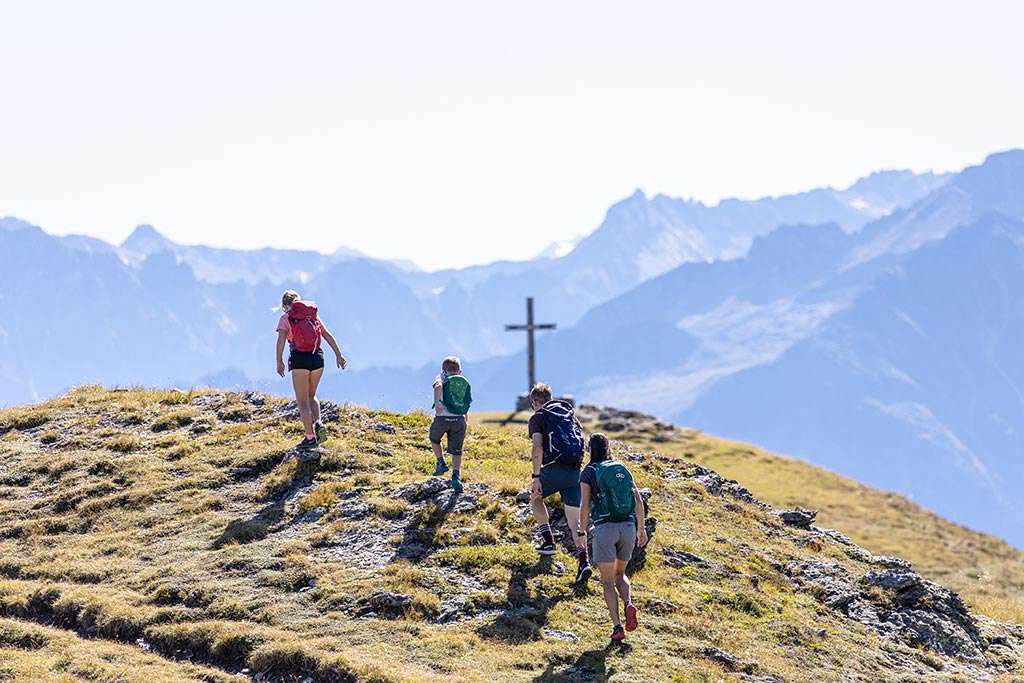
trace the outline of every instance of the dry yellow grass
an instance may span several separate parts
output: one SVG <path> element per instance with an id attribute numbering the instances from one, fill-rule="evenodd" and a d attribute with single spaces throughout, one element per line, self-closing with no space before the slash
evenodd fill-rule
<path id="1" fill-rule="evenodd" d="M 282 403 L 248 404 L 237 394 L 123 391 L 87 387 L 14 417 L 0 413 L 0 539 L 0 681 L 243 681 L 243 668 L 280 681 L 285 674 L 325 681 L 572 681 L 579 671 L 598 681 L 715 681 L 740 679 L 704 653 L 718 647 L 785 681 L 898 680 L 889 670 L 894 652 L 919 662 L 934 680 L 959 680 L 929 653 L 882 642 L 876 634 L 792 587 L 777 567 L 793 559 L 828 559 L 861 574 L 867 567 L 834 544 L 809 543 L 768 511 L 710 494 L 691 479 L 665 476 L 692 461 L 705 461 L 733 476 L 744 461 L 730 452 L 745 447 L 704 437 L 660 446 L 668 460 L 649 459 L 633 468 L 639 484 L 651 488 L 658 527 L 646 565 L 633 578 L 644 621 L 626 649 L 607 648 L 608 624 L 600 588 L 573 586 L 569 554 L 542 560 L 531 546 L 532 527 L 513 498 L 530 477 L 523 425 L 473 424 L 467 440 L 463 479 L 479 500 L 462 512 L 393 498 L 395 487 L 424 480 L 434 465 L 426 434 L 429 417 L 347 409 L 332 427 L 319 466 L 284 458 L 300 432 L 294 421 L 273 416 Z M 855 514 L 838 504 L 844 480 L 832 477 L 827 492 L 791 501 L 822 508 L 824 521 L 864 540 L 871 529 L 844 527 L 842 516 Z M 814 468 L 754 452 L 744 482 L 772 502 L 788 503 L 784 492 L 758 480 L 758 470 L 790 466 L 807 478 Z M 676 569 L 664 563 L 659 548 L 691 551 L 708 560 L 705 566 Z M 399 593 L 408 599 L 393 608 L 374 606 L 374 594 Z M 924 542 L 907 552 L 878 543 L 873 550 L 909 554 L 929 551 Z M 456 619 L 441 615 L 457 603 Z M 1013 574 L 993 573 L 993 585 Z M 420 547 L 412 561 L 402 553 Z"/>

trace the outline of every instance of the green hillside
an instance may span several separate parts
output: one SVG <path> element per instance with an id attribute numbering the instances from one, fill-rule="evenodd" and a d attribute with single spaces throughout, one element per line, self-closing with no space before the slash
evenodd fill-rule
<path id="1" fill-rule="evenodd" d="M 633 578 L 643 625 L 621 647 L 609 647 L 607 618 L 598 584 L 574 588 L 569 554 L 540 559 L 531 545 L 532 525 L 518 495 L 528 478 L 527 442 L 520 425 L 475 423 L 467 440 L 464 495 L 453 496 L 443 481 L 428 477 L 434 463 L 425 437 L 428 417 L 328 407 L 330 435 L 319 462 L 300 463 L 289 450 L 301 435 L 289 405 L 254 394 L 122 391 L 82 388 L 48 404 L 0 412 L 0 681 L 576 681 L 789 681 L 1019 680 L 1024 671 L 1024 628 L 997 623 L 983 614 L 1010 615 L 982 602 L 1012 592 L 1012 573 L 999 573 L 992 553 L 989 583 L 1004 593 L 978 591 L 973 615 L 953 593 L 914 574 L 903 562 L 880 554 L 898 551 L 903 531 L 866 550 L 825 529 L 788 525 L 776 511 L 698 463 L 714 461 L 725 473 L 747 471 L 753 490 L 773 502 L 820 506 L 822 523 L 861 539 L 887 536 L 864 520 L 854 529 L 842 525 L 870 504 L 841 499 L 868 495 L 852 483 L 739 446 L 687 432 L 625 432 L 636 451 L 616 445 L 650 495 L 651 514 L 658 522 L 650 547 Z M 950 579 L 966 578 L 968 555 L 949 540 Z M 933 544 L 919 538 L 908 554 L 932 577 L 944 566 L 923 561 Z M 777 483 L 762 469 L 792 465 L 804 482 Z M 976 540 L 982 538 L 936 520 L 930 528 Z M 905 526 L 912 529 L 924 513 L 910 506 Z M 878 516 L 895 530 L 898 510 Z M 827 482 L 815 492 L 815 475 Z M 642 441 L 657 441 L 655 454 Z"/>

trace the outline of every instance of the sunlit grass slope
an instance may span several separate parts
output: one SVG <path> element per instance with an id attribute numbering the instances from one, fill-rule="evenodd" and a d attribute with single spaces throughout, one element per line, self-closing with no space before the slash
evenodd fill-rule
<path id="1" fill-rule="evenodd" d="M 657 445 L 662 453 L 631 464 L 639 484 L 649 489 L 658 531 L 633 584 L 644 622 L 625 648 L 607 648 L 609 627 L 599 585 L 572 587 L 572 558 L 564 552 L 545 561 L 531 547 L 532 524 L 516 496 L 530 477 L 523 425 L 473 424 L 467 442 L 464 496 L 450 496 L 427 477 L 434 463 L 426 438 L 429 417 L 341 408 L 318 464 L 288 456 L 301 431 L 278 399 L 221 392 L 186 393 L 82 388 L 47 404 L 0 412 L 0 681 L 304 681 L 765 681 L 911 680 L 923 671 L 932 680 L 965 680 L 960 663 L 919 647 L 889 641 L 795 586 L 780 570 L 791 563 L 826 561 L 857 577 L 874 566 L 818 534 L 788 527 L 768 508 L 710 492 L 694 478 L 693 461 L 712 462 L 734 477 L 748 466 L 754 493 L 822 508 L 826 522 L 870 542 L 871 524 L 843 528 L 861 502 L 839 505 L 847 481 L 832 477 L 823 492 L 789 489 L 756 472 L 776 466 L 794 468 L 812 489 L 814 469 L 700 435 Z M 991 680 L 1013 681 L 1020 670 L 1010 653 L 985 674 Z M 905 553 L 891 537 L 871 550 L 908 554 L 929 552 L 923 540 Z M 701 562 L 673 567 L 664 550 L 698 556 Z M 910 505 L 907 514 L 928 517 Z"/>

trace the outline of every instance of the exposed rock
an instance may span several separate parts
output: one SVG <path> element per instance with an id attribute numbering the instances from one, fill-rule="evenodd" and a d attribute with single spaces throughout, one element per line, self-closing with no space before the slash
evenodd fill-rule
<path id="1" fill-rule="evenodd" d="M 851 576 L 845 568 L 833 562 L 803 562 L 787 564 L 785 571 L 796 583 L 827 605 L 872 628 L 881 635 L 899 640 L 914 647 L 920 645 L 943 654 L 970 660 L 981 660 L 984 647 L 977 623 L 956 593 L 923 578 L 906 568 L 894 568 L 870 572 L 859 580 Z"/>
<path id="2" fill-rule="evenodd" d="M 576 411 L 577 416 L 593 430 L 616 434 L 628 433 L 641 434 L 659 442 L 663 442 L 680 439 L 687 435 L 685 431 L 645 413 L 590 405 L 580 405 Z"/>
<path id="3" fill-rule="evenodd" d="M 682 550 L 675 549 L 668 547 L 664 547 L 660 550 L 665 558 L 665 563 L 672 567 L 679 568 L 692 565 L 708 565 L 707 561 L 695 554 Z"/>
<path id="4" fill-rule="evenodd" d="M 390 434 L 395 434 L 397 430 L 395 426 L 389 423 L 383 422 L 378 422 L 371 427 L 378 432 Z"/>
<path id="5" fill-rule="evenodd" d="M 448 484 L 447 480 L 437 477 L 430 477 L 424 481 L 411 483 L 398 488 L 392 493 L 392 497 L 404 499 L 411 503 L 419 502 L 433 497 L 448 488 Z"/>
<path id="6" fill-rule="evenodd" d="M 579 642 L 579 638 L 575 633 L 568 631 L 549 628 L 543 628 L 542 633 L 544 637 L 562 641 L 573 642 Z"/>
<path id="7" fill-rule="evenodd" d="M 411 597 L 401 594 L 381 591 L 360 599 L 357 603 L 356 616 L 367 616 L 371 613 L 388 618 L 398 618 L 404 616 L 412 601 Z"/>
<path id="8" fill-rule="evenodd" d="M 817 515 L 817 511 L 804 509 L 806 508 L 798 507 L 791 510 L 781 510 L 777 512 L 778 515 L 786 525 L 804 529 L 810 529 Z"/>
<path id="9" fill-rule="evenodd" d="M 662 615 L 669 614 L 675 612 L 678 608 L 675 604 L 667 600 L 655 597 L 647 600 L 645 609 L 653 614 Z"/>
<path id="10" fill-rule="evenodd" d="M 753 673 L 756 668 L 756 664 L 742 661 L 734 655 L 718 648 L 714 647 L 705 647 L 699 652 L 705 657 L 720 664 L 729 671 L 734 672 Z"/>
<path id="11" fill-rule="evenodd" d="M 359 500 L 349 500 L 342 504 L 337 511 L 340 516 L 349 519 L 361 519 L 370 515 L 372 511 L 369 505 Z"/>
<path id="12" fill-rule="evenodd" d="M 229 470 L 229 475 L 236 480 L 246 479 L 257 475 L 257 470 L 250 467 L 238 466 L 240 467 L 234 467 Z"/>
<path id="13" fill-rule="evenodd" d="M 717 473 L 713 471 L 698 465 L 694 465 L 694 472 L 693 479 L 705 487 L 708 492 L 714 495 L 726 495 L 741 501 L 766 508 L 766 504 L 755 498 L 751 492 L 734 480 L 726 479 Z"/>

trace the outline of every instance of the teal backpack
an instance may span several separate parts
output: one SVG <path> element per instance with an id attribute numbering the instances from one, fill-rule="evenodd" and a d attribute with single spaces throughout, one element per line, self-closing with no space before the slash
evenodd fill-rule
<path id="1" fill-rule="evenodd" d="M 442 402 L 449 412 L 458 415 L 464 415 L 468 413 L 472 402 L 472 395 L 470 382 L 462 375 L 444 376 L 442 387 Z"/>
<path id="2" fill-rule="evenodd" d="M 593 504 L 593 517 L 596 522 L 622 522 L 634 519 L 635 501 L 633 492 L 634 484 L 632 476 L 624 464 L 613 459 L 593 464 L 595 472 L 598 495 Z"/>

